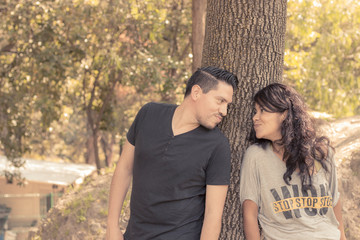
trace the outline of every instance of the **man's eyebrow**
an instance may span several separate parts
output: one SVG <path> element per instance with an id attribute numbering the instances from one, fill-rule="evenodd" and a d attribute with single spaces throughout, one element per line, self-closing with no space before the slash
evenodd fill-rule
<path id="1" fill-rule="evenodd" d="M 221 96 L 218 96 L 218 99 L 224 101 L 228 103 L 230 103 L 227 99 Z"/>

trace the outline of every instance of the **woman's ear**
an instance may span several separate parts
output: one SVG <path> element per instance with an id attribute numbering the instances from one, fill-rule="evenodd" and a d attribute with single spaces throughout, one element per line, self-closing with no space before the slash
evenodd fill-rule
<path id="1" fill-rule="evenodd" d="M 288 114 L 288 110 L 286 110 L 282 113 L 281 118 L 281 119 L 283 122 L 286 118 Z"/>

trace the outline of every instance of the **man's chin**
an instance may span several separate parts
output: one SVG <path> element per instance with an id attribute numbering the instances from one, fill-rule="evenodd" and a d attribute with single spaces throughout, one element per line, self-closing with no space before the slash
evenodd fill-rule
<path id="1" fill-rule="evenodd" d="M 204 125 L 206 124 L 201 124 L 202 126 L 210 130 L 214 129 L 218 124 L 212 125 L 208 124 Z"/>

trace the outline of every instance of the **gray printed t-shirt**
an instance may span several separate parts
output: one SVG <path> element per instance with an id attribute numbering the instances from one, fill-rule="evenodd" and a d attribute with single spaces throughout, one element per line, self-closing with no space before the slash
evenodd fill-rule
<path id="1" fill-rule="evenodd" d="M 242 204 L 246 199 L 251 200 L 257 204 L 259 208 L 258 218 L 266 240 L 276 240 L 280 239 L 295 240 L 305 239 L 340 240 L 340 232 L 333 208 L 338 202 L 339 196 L 336 175 L 336 169 L 333 154 L 329 154 L 329 173 L 322 168 L 313 176 L 313 184 L 314 188 L 305 192 L 301 192 L 301 182 L 300 177 L 295 171 L 289 186 L 284 182 L 283 175 L 286 170 L 286 165 L 274 154 L 270 144 L 264 149 L 255 143 L 246 150 L 241 169 L 240 192 L 240 199 Z"/>
<path id="2" fill-rule="evenodd" d="M 130 202 L 131 208 L 130 218 L 125 235 L 126 240 L 199 240 L 204 217 L 206 185 L 228 185 L 230 180 L 230 151 L 228 141 L 218 128 L 210 130 L 200 126 L 188 132 L 174 136 L 172 130 L 172 120 L 176 105 L 153 103 L 147 103 L 139 112 L 127 135 L 128 141 L 135 146 L 132 193 Z"/>

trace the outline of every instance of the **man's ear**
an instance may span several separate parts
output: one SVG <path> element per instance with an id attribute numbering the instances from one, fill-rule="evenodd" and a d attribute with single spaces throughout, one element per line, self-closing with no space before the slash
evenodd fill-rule
<path id="1" fill-rule="evenodd" d="M 191 96 L 193 100 L 195 100 L 199 99 L 199 98 L 202 94 L 202 90 L 200 86 L 196 84 L 192 87 L 191 92 Z"/>

